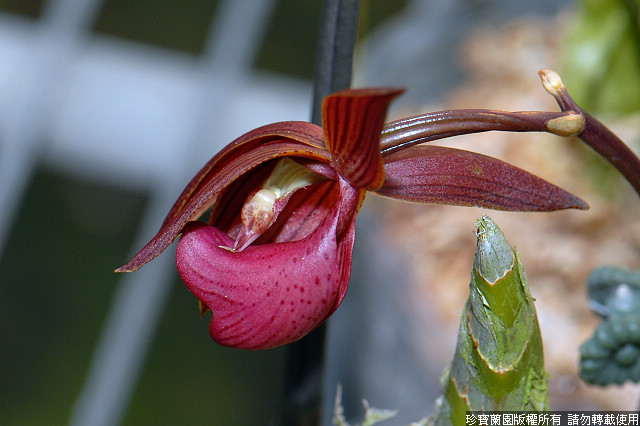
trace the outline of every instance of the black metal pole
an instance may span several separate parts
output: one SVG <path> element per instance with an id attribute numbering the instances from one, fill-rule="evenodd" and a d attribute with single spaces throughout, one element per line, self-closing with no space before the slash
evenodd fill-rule
<path id="1" fill-rule="evenodd" d="M 322 125 L 321 107 L 323 98 L 336 91 L 350 88 L 352 76 L 353 55 L 357 38 L 360 0 L 325 0 L 323 4 L 323 12 L 321 20 L 314 72 L 313 102 L 311 122 Z"/>
<path id="2" fill-rule="evenodd" d="M 351 86 L 353 55 L 357 37 L 360 0 L 324 0 L 316 56 L 316 62 L 314 72 L 313 91 L 312 122 L 321 126 L 322 122 L 321 107 L 323 98 L 333 92 L 347 88 Z M 324 324 L 301 340 L 289 346 L 287 354 L 287 360 L 285 384 L 285 404 L 284 421 L 285 425 L 306 426 L 320 426 L 322 409 L 322 382 L 326 328 Z"/>

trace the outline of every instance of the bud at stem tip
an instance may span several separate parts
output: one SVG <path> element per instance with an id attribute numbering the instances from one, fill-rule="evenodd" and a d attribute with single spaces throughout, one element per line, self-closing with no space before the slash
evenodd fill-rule
<path id="1" fill-rule="evenodd" d="M 539 75 L 542 81 L 542 83 L 546 91 L 555 97 L 560 91 L 566 90 L 566 88 L 559 75 L 559 74 L 554 71 L 548 69 L 544 69 L 539 71 Z"/>

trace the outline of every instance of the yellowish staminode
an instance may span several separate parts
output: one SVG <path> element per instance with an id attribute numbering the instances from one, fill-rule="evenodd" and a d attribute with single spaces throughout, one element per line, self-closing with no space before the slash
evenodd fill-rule
<path id="1" fill-rule="evenodd" d="M 243 206 L 241 212 L 241 219 L 243 227 L 235 242 L 234 251 L 241 251 L 263 233 L 277 220 L 276 207 L 277 200 L 287 196 L 296 190 L 327 179 L 289 158 L 283 158 L 278 162 L 260 190 L 248 199 Z"/>

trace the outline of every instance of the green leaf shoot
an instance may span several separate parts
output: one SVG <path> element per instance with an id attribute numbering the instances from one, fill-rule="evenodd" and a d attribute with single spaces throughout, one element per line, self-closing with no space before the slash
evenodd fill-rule
<path id="1" fill-rule="evenodd" d="M 500 229 L 488 216 L 484 216 L 476 222 L 477 249 L 471 274 L 470 293 L 462 315 L 453 362 L 445 378 L 445 392 L 437 401 L 433 420 L 436 425 L 464 425 L 466 411 L 543 411 L 549 409 L 547 374 L 544 368 L 543 347 L 535 307 L 517 251 L 511 247 Z"/>

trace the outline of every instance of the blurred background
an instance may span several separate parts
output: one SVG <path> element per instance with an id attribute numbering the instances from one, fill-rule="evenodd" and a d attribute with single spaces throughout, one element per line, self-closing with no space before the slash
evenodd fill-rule
<path id="1" fill-rule="evenodd" d="M 191 176 L 225 144 L 257 126 L 281 120 L 308 120 L 311 112 L 311 81 L 322 2 L 286 0 L 140 0 L 0 0 L 0 325 L 0 425 L 106 424 L 280 424 L 286 349 L 251 352 L 222 348 L 208 338 L 208 319 L 200 319 L 195 298 L 178 279 L 170 250 L 135 274 L 119 275 L 112 273 L 156 233 L 166 212 Z M 639 52 L 637 18 L 625 21 L 624 1 L 402 0 L 363 0 L 359 41 L 356 54 L 354 85 L 390 85 L 408 88 L 390 112 L 391 118 L 451 107 L 478 107 L 519 110 L 557 108 L 541 88 L 536 73 L 541 68 L 557 68 L 579 103 L 604 118 L 638 153 Z M 330 420 L 337 383 L 342 383 L 346 418 L 361 419 L 363 397 L 376 407 L 400 410 L 392 424 L 405 424 L 429 415 L 440 390 L 438 377 L 451 358 L 475 246 L 473 221 L 485 211 L 452 207 L 403 205 L 370 196 L 359 218 L 353 276 L 347 299 L 330 321 L 325 374 L 325 420 Z M 528 138 L 491 135 L 451 142 L 460 146 L 498 156 L 535 172 L 584 198 L 593 208 L 588 212 L 565 212 L 552 215 L 491 214 L 521 254 L 538 307 L 552 382 L 552 405 L 557 409 L 636 409 L 639 393 L 634 386 L 604 391 L 587 387 L 576 378 L 577 347 L 597 322 L 587 308 L 583 284 L 590 269 L 605 262 L 640 269 L 640 234 L 635 193 L 609 168 L 577 144 L 539 135 Z"/>

